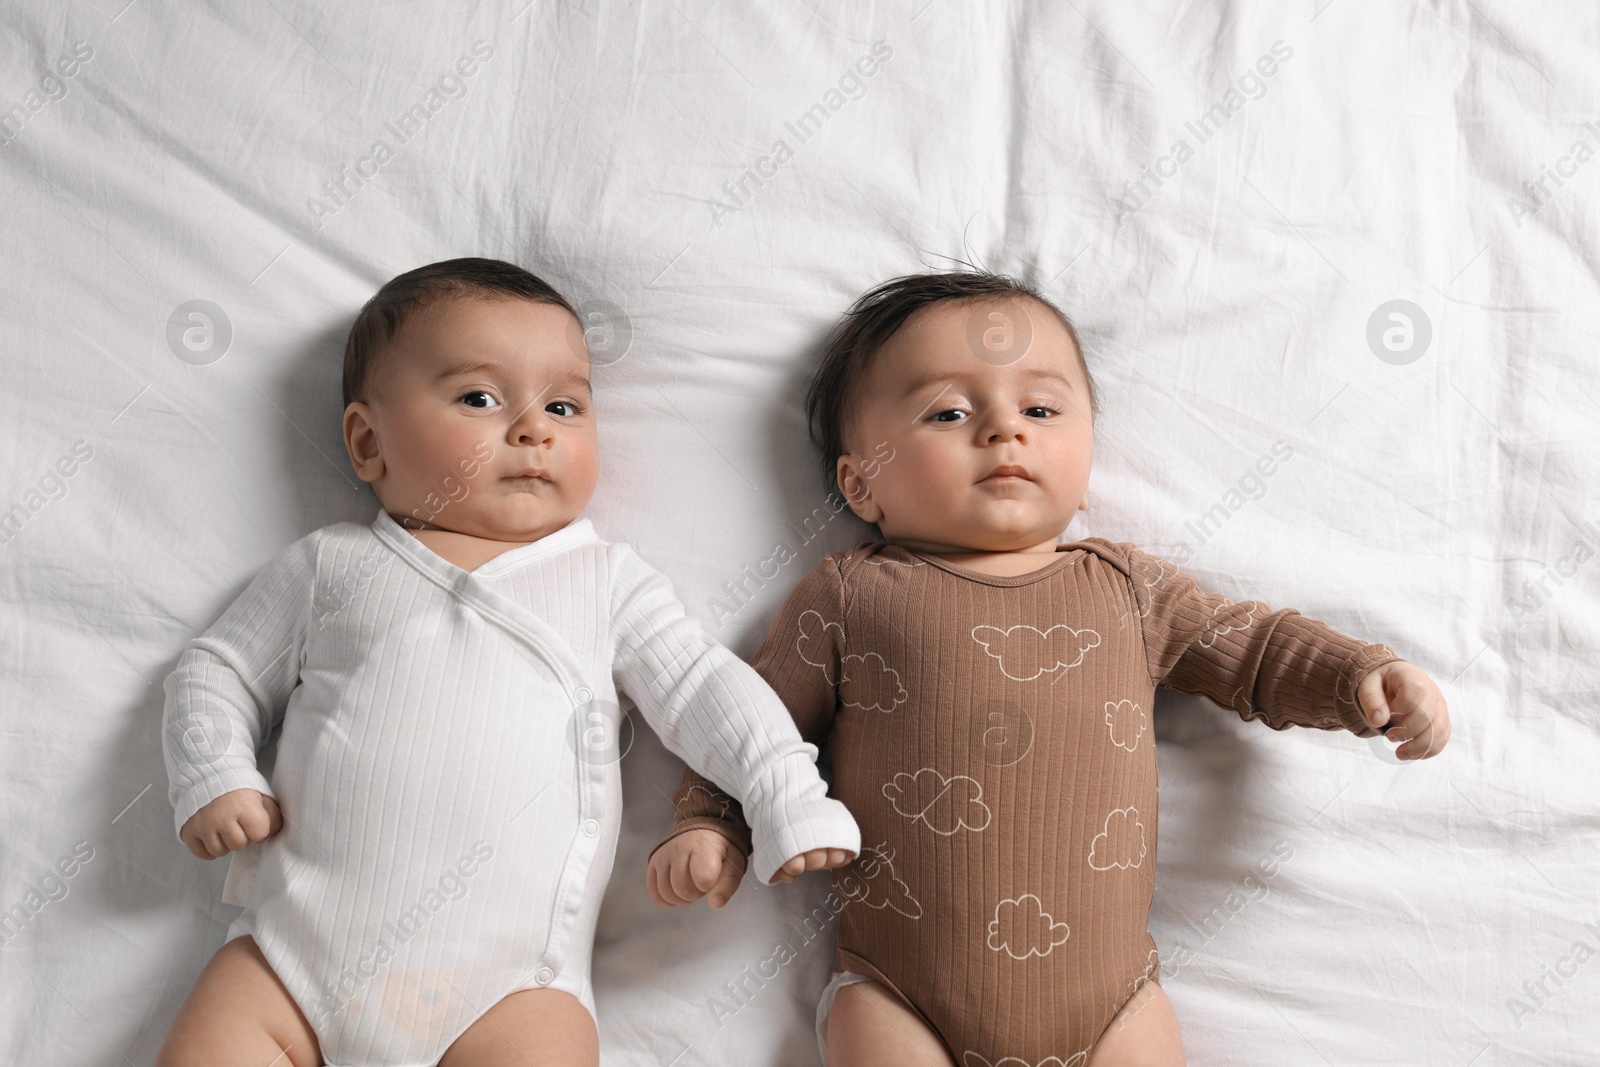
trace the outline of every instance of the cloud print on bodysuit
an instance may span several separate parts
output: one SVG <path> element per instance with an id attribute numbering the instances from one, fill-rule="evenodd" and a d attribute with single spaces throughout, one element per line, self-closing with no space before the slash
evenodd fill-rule
<path id="1" fill-rule="evenodd" d="M 1025 959 L 1031 956 L 1046 956 L 1058 945 L 1064 943 L 1071 934 L 1067 923 L 1054 921 L 1051 915 L 1043 910 L 1041 898 L 1031 893 L 1024 893 L 1018 897 L 1005 899 L 996 904 L 995 918 L 988 925 L 988 947 L 998 952 L 1002 950 L 1015 959 Z"/>
<path id="2" fill-rule="evenodd" d="M 914 558 L 908 559 L 888 558 L 880 554 L 864 558 L 863 563 L 877 566 L 894 565 L 908 568 L 926 565 L 922 561 Z"/>
<path id="3" fill-rule="evenodd" d="M 923 912 L 921 904 L 911 893 L 905 882 L 895 875 L 892 861 L 896 853 L 885 845 L 865 847 L 857 858 L 844 868 L 839 879 L 839 889 L 848 901 L 858 902 L 875 909 L 888 907 L 910 919 L 920 919 Z"/>
<path id="4" fill-rule="evenodd" d="M 1212 647 L 1218 638 L 1235 631 L 1245 630 L 1252 625 L 1256 609 L 1267 607 L 1253 600 L 1239 603 L 1223 603 L 1214 608 L 1211 617 L 1207 621 L 1199 643 L 1203 647 Z M 1224 612 L 1237 613 L 1241 608 L 1244 613 L 1243 620 L 1222 618 Z"/>
<path id="5" fill-rule="evenodd" d="M 1107 814 L 1103 830 L 1093 839 L 1087 863 L 1094 870 L 1138 868 L 1146 853 L 1144 829 L 1139 820 L 1137 808 L 1129 807 L 1112 810 Z"/>
<path id="6" fill-rule="evenodd" d="M 687 803 L 696 791 L 708 796 L 719 806 L 720 810 L 715 817 L 726 819 L 731 809 L 730 799 L 726 795 L 699 784 L 693 784 L 686 790 L 681 798 L 674 804 L 680 815 L 688 815 Z"/>
<path id="7" fill-rule="evenodd" d="M 827 620 L 815 609 L 807 609 L 797 620 L 796 652 L 803 661 L 822 670 L 828 683 L 836 686 L 852 682 L 851 699 L 842 699 L 844 706 L 888 713 L 907 699 L 907 693 L 896 670 L 888 666 L 881 655 L 875 652 L 839 656 L 835 671 L 835 660 L 828 647 L 829 630 L 835 631 L 834 647 L 841 650 L 846 647 L 846 639 L 842 625 Z"/>
<path id="8" fill-rule="evenodd" d="M 1135 750 L 1147 727 L 1147 719 L 1142 707 L 1134 701 L 1124 699 L 1119 701 L 1108 701 L 1105 705 L 1105 718 L 1113 744 L 1130 752 Z"/>
<path id="9" fill-rule="evenodd" d="M 877 652 L 860 655 L 851 655 L 841 658 L 841 683 L 852 683 L 851 699 L 842 699 L 843 706 L 889 713 L 907 698 L 907 692 L 900 682 L 898 672 L 887 665 Z"/>
<path id="10" fill-rule="evenodd" d="M 930 767 L 918 770 L 915 774 L 897 773 L 893 779 L 884 785 L 882 791 L 900 815 L 923 823 L 936 833 L 949 836 L 964 828 L 980 832 L 990 823 L 991 811 L 981 799 L 982 787 L 975 779 L 964 775 L 955 775 L 947 778 L 936 769 Z"/>
<path id="11" fill-rule="evenodd" d="M 1044 674 L 1077 666 L 1088 650 L 1099 645 L 1102 637 L 1093 629 L 1077 630 L 1062 623 L 1043 630 L 1024 624 L 1004 629 L 987 625 L 973 627 L 972 636 L 984 649 L 988 655 L 998 660 L 1002 673 L 1013 680 L 1030 681 Z"/>
<path id="12" fill-rule="evenodd" d="M 807 610 L 801 614 L 797 622 L 796 652 L 803 661 L 822 670 L 829 684 L 838 684 L 839 679 L 833 676 L 832 658 L 827 651 L 827 630 L 837 631 L 837 647 L 844 648 L 845 642 L 844 630 L 840 624 L 825 620 L 821 614 L 814 610 Z"/>
<path id="13" fill-rule="evenodd" d="M 1145 578 L 1141 586 L 1135 586 L 1135 604 L 1141 618 L 1147 617 L 1154 602 L 1154 589 L 1169 576 L 1169 564 L 1165 559 L 1155 558 L 1157 568 L 1154 574 Z M 1176 567 L 1171 567 L 1170 575 L 1175 576 L 1180 572 Z"/>
<path id="14" fill-rule="evenodd" d="M 1088 1050 L 1082 1050 L 1065 1059 L 1052 1055 L 1036 1061 L 1028 1061 L 1016 1056 L 1003 1056 L 999 1059 L 991 1061 L 976 1051 L 968 1050 L 964 1054 L 964 1067 L 1083 1067 L 1087 1060 Z"/>

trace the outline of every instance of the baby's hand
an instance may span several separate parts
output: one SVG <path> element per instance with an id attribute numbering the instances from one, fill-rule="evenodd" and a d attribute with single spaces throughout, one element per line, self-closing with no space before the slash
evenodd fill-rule
<path id="1" fill-rule="evenodd" d="M 808 851 L 791 858 L 782 865 L 774 875 L 773 884 L 794 882 L 798 875 L 808 870 L 829 869 L 845 866 L 853 860 L 855 854 L 848 850 L 833 848 L 821 848 Z"/>
<path id="2" fill-rule="evenodd" d="M 281 812 L 275 800 L 253 789 L 241 788 L 223 794 L 201 808 L 186 821 L 180 831 L 180 838 L 194 855 L 202 859 L 213 859 L 246 848 L 252 843 L 263 841 L 277 832 L 282 826 Z"/>
<path id="3" fill-rule="evenodd" d="M 1429 758 L 1443 749 L 1451 733 L 1447 706 L 1441 691 L 1425 671 L 1407 661 L 1392 661 L 1374 668 L 1362 678 L 1357 691 L 1357 699 L 1367 723 L 1380 728 L 1389 725 L 1384 735 L 1390 740 L 1405 741 L 1395 751 L 1396 758 L 1404 760 Z"/>
<path id="4" fill-rule="evenodd" d="M 650 857 L 647 867 L 647 892 L 659 904 L 670 907 L 691 903 L 710 892 L 709 903 L 712 908 L 721 908 L 738 888 L 746 867 L 745 855 L 727 837 L 713 830 L 696 829 L 686 831 L 663 844 Z"/>

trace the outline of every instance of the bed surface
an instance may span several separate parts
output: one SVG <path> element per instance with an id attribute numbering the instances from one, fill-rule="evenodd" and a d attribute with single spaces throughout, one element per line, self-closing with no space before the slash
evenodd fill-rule
<path id="1" fill-rule="evenodd" d="M 872 536 L 849 515 L 797 534 L 823 498 L 799 403 L 820 337 L 855 295 L 890 276 L 968 261 L 1035 281 L 1076 319 L 1102 398 L 1089 507 L 1070 529 L 1168 554 L 1216 592 L 1292 607 L 1395 649 L 1433 674 L 1449 699 L 1455 737 L 1439 759 L 1403 767 L 1351 735 L 1269 730 L 1199 700 L 1168 693 L 1156 709 L 1163 797 L 1153 930 L 1192 1064 L 1580 1065 L 1599 1049 L 1600 649 L 1599 363 L 1600 21 L 1591 5 L 1297 3 L 787 5 L 478 3 L 441 15 L 424 4 L 173 5 L 110 2 L 8 6 L 0 21 L 0 192 L 8 206 L 0 281 L 6 387 L 0 397 L 1 908 L 0 1049 L 11 1063 L 150 1064 L 174 1013 L 238 909 L 220 902 L 225 864 L 194 860 L 175 839 L 160 748 L 162 682 L 186 641 L 211 623 L 267 560 L 310 529 L 373 516 L 377 502 L 351 472 L 339 436 L 341 343 L 359 304 L 396 272 L 471 253 L 520 261 L 575 298 L 590 317 L 605 469 L 590 514 L 604 537 L 633 544 L 720 640 L 749 656 L 787 589 L 824 554 Z M 832 967 L 832 934 L 806 939 L 801 923 L 829 891 L 820 875 L 779 890 L 747 883 L 726 910 L 656 908 L 644 894 L 644 857 L 667 826 L 680 763 L 645 730 L 624 759 L 625 826 L 599 931 L 594 970 L 606 1065 L 816 1064 L 812 1007 Z M 798 555 L 776 578 L 731 604 L 724 585 L 787 540 Z M 795 951 L 774 977 L 750 983 L 781 940 Z"/>

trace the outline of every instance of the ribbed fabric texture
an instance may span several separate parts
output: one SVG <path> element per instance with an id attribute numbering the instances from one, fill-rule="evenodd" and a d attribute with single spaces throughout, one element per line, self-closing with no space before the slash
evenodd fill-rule
<path id="1" fill-rule="evenodd" d="M 860 848 L 856 825 L 816 772 L 816 752 L 756 672 L 707 636 L 674 596 L 669 583 L 626 546 L 602 542 L 586 519 L 497 557 L 470 573 L 443 560 L 381 511 L 371 526 L 344 522 L 308 534 L 271 562 L 213 626 L 187 646 L 166 684 L 164 744 L 176 827 L 224 792 L 248 786 L 279 799 L 286 826 L 262 846 L 253 897 L 227 936 L 250 933 L 316 1030 L 329 1065 L 432 1064 L 465 1028 L 504 995 L 533 985 L 564 989 L 595 1011 L 588 973 L 595 921 L 611 868 L 620 819 L 621 697 L 631 700 L 673 753 L 730 787 L 755 824 L 756 870 L 769 876 L 790 855 L 816 847 Z M 280 720 L 282 729 L 271 783 L 256 768 L 256 751 Z"/>
<path id="2" fill-rule="evenodd" d="M 857 818 L 865 848 L 855 863 L 833 873 L 842 900 L 836 968 L 868 974 L 902 995 L 941 1036 L 961 1066 L 1084 1062 L 1113 1016 L 1144 982 L 1158 979 L 1159 957 L 1146 925 L 1154 888 L 1158 776 L 1149 710 L 1157 684 L 1201 695 L 1276 729 L 1297 725 L 1374 735 L 1355 705 L 1355 687 L 1370 668 L 1398 657 L 1389 647 L 1355 640 L 1298 613 L 1206 592 L 1176 566 L 1127 544 L 1092 538 L 1064 546 L 1042 570 L 1012 578 L 986 575 L 895 546 L 871 543 L 828 557 L 792 592 L 752 664 L 783 698 L 805 739 L 829 746 L 834 790 Z M 738 842 L 745 833 L 737 801 L 690 771 L 676 795 L 673 835 L 695 827 L 716 829 Z"/>

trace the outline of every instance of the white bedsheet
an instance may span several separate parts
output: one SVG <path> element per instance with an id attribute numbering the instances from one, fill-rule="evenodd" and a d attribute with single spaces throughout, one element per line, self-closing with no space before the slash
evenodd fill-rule
<path id="1" fill-rule="evenodd" d="M 519 260 L 591 309 L 605 469 L 590 515 L 605 537 L 630 542 L 729 645 L 748 655 L 787 588 L 823 554 L 869 536 L 846 515 L 807 541 L 799 525 L 823 500 L 798 401 L 820 336 L 855 294 L 889 276 L 966 259 L 1035 280 L 1077 319 L 1104 401 L 1088 510 L 1072 528 L 1171 554 L 1220 592 L 1291 606 L 1396 649 L 1439 679 L 1456 721 L 1450 749 L 1424 766 L 1396 766 L 1361 739 L 1296 730 L 1279 735 L 1187 697 L 1157 709 L 1164 792 L 1154 930 L 1192 1064 L 1579 1065 L 1600 1057 L 1600 793 L 1599 504 L 1600 329 L 1600 20 L 1591 4 L 1170 3 L 786 4 L 488 2 L 437 15 L 426 5 L 34 3 L 0 13 L 3 395 L 0 423 L 0 827 L 0 1050 L 15 1064 L 150 1064 L 175 1011 L 238 909 L 219 903 L 225 865 L 194 860 L 173 838 L 159 743 L 162 677 L 267 559 L 311 528 L 372 513 L 339 443 L 340 349 L 355 309 L 388 276 L 434 259 L 475 253 Z M 818 875 L 781 890 L 747 883 L 726 911 L 657 909 L 643 893 L 643 858 L 666 826 L 679 764 L 645 731 L 624 761 L 624 832 L 594 959 L 605 1064 L 815 1064 L 811 1007 L 831 968 L 831 933 L 808 937 L 802 920 L 829 892 Z M 724 589 L 787 538 L 800 557 L 744 603 Z M 760 985 L 757 976 L 783 939 L 797 957 Z"/>

